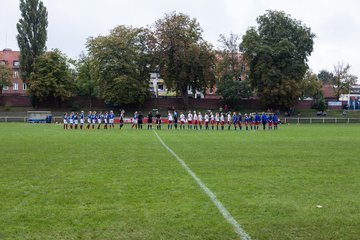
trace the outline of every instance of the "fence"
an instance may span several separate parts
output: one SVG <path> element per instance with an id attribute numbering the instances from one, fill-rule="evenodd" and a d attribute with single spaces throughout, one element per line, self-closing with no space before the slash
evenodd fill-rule
<path id="1" fill-rule="evenodd" d="M 319 118 L 309 118 L 300 117 L 296 118 L 282 118 L 282 123 L 304 124 L 337 124 L 344 123 L 348 124 L 353 123 L 360 123 L 360 118 L 331 118 L 327 117 Z"/>

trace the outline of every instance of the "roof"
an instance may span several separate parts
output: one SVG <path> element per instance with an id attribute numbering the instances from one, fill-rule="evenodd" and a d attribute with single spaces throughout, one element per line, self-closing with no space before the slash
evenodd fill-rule
<path id="1" fill-rule="evenodd" d="M 9 65 L 12 66 L 14 60 L 15 61 L 19 61 L 20 53 L 20 51 L 15 51 L 3 49 L 5 50 L 1 51 L 0 52 L 0 61 L 6 61 L 8 66 Z"/>
<path id="2" fill-rule="evenodd" d="M 323 94 L 324 98 L 336 98 L 336 95 L 334 89 L 332 85 L 326 84 L 328 85 L 323 85 L 322 90 L 323 90 Z"/>

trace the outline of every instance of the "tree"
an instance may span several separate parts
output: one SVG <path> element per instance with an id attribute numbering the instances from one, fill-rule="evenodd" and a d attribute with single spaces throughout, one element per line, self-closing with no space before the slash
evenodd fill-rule
<path id="1" fill-rule="evenodd" d="M 17 24 L 18 35 L 17 36 L 17 40 L 20 50 L 20 69 L 21 79 L 26 83 L 34 70 L 37 59 L 46 49 L 47 33 L 48 19 L 47 21 L 48 13 L 46 8 L 41 0 L 20 0 L 20 4 L 21 18 Z"/>
<path id="2" fill-rule="evenodd" d="M 218 93 L 221 94 L 224 100 L 228 104 L 233 104 L 242 98 L 246 98 L 250 97 L 251 93 L 251 88 L 249 80 L 244 80 L 245 76 L 245 63 L 239 51 L 239 43 L 240 37 L 235 34 L 230 34 L 230 36 L 220 35 L 221 50 L 217 53 L 217 64 L 216 70 L 218 81 L 217 83 Z"/>
<path id="3" fill-rule="evenodd" d="M 108 36 L 101 36 L 89 39 L 87 45 L 90 55 L 93 60 L 94 67 L 98 73 L 100 89 L 100 94 L 103 99 L 116 105 L 142 104 L 148 96 L 149 66 L 151 63 L 151 52 L 149 46 L 149 33 L 147 29 L 122 26 L 118 26 L 112 30 Z"/>
<path id="4" fill-rule="evenodd" d="M 308 70 L 305 75 L 300 85 L 300 88 L 302 92 L 301 97 L 302 99 L 310 97 L 311 98 L 315 99 L 319 99 L 323 97 L 322 87 L 322 83 L 321 82 L 318 78 L 317 75 L 312 72 L 313 71 Z"/>
<path id="5" fill-rule="evenodd" d="M 100 92 L 99 85 L 98 72 L 93 58 L 89 56 L 81 55 L 81 56 L 78 62 L 76 63 L 77 69 L 76 85 L 79 91 L 79 94 L 82 95 L 87 96 L 89 101 L 89 107 L 92 108 L 92 104 L 93 100 L 94 97 L 98 97 Z"/>
<path id="6" fill-rule="evenodd" d="M 33 105 L 37 106 L 40 102 L 49 98 L 53 98 L 58 106 L 60 106 L 62 101 L 64 101 L 75 94 L 75 83 L 74 78 L 69 67 L 67 57 L 57 49 L 45 53 L 38 58 L 36 62 L 34 72 L 31 73 L 29 80 L 29 90 L 31 95 L 33 95 L 35 100 Z"/>
<path id="7" fill-rule="evenodd" d="M 293 106 L 301 95 L 300 85 L 305 73 L 308 68 L 307 62 L 310 55 L 313 50 L 313 40 L 315 36 L 308 27 L 307 27 L 300 21 L 293 19 L 288 15 L 280 11 L 268 11 L 267 13 L 257 18 L 258 28 L 253 27 L 249 29 L 243 37 L 242 42 L 240 46 L 245 58 L 250 66 L 250 78 L 252 87 L 254 87 L 263 104 L 270 107 L 275 107 L 287 108 Z"/>
<path id="8" fill-rule="evenodd" d="M 156 43 L 156 55 L 159 62 L 160 72 L 168 89 L 175 91 L 182 96 L 186 107 L 189 107 L 188 94 L 188 86 L 194 91 L 205 91 L 205 89 L 213 85 L 215 81 L 214 69 L 215 57 L 211 47 L 202 37 L 202 29 L 197 21 L 184 14 L 172 12 L 173 13 L 166 14 L 164 18 L 157 20 L 154 25 L 154 35 Z"/>
<path id="9" fill-rule="evenodd" d="M 349 73 L 350 67 L 350 66 L 351 65 L 338 62 L 334 67 L 334 74 L 333 72 L 334 78 L 334 91 L 337 98 L 339 98 L 341 94 L 348 94 L 352 85 L 356 84 L 358 77 Z"/>
<path id="10" fill-rule="evenodd" d="M 333 85 L 335 82 L 335 78 L 333 73 L 326 70 L 321 70 L 318 75 L 318 78 L 324 85 L 327 84 Z"/>
<path id="11" fill-rule="evenodd" d="M 11 80 L 12 72 L 9 68 L 4 65 L 1 65 L 0 63 L 0 94 L 2 94 L 2 91 L 4 86 L 8 86 L 12 84 Z"/>

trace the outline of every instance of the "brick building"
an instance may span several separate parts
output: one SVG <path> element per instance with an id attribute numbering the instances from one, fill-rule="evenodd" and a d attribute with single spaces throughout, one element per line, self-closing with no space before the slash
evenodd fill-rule
<path id="1" fill-rule="evenodd" d="M 10 86 L 5 86 L 3 89 L 2 94 L 5 95 L 26 95 L 27 90 L 27 86 L 23 82 L 20 77 L 20 68 L 19 70 L 20 64 L 19 59 L 20 55 L 20 51 L 13 51 L 10 49 L 5 49 L 1 51 L 0 52 L 0 64 L 6 66 L 12 70 L 12 85 Z"/>

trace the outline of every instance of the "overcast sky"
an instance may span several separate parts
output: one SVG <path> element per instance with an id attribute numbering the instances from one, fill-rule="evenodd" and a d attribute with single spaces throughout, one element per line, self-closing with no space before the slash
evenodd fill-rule
<path id="1" fill-rule="evenodd" d="M 251 26 L 256 26 L 256 17 L 263 14 L 268 10 L 282 10 L 306 24 L 316 35 L 314 50 L 310 58 L 309 65 L 314 72 L 324 69 L 332 71 L 334 65 L 338 62 L 350 63 L 352 73 L 360 77 L 360 0 L 303 0 L 299 1 L 279 0 L 151 0 L 43 0 L 49 14 L 48 40 L 47 45 L 48 49 L 58 48 L 72 58 L 77 58 L 80 53 L 85 50 L 85 42 L 88 37 L 107 34 L 109 30 L 118 25 L 131 25 L 137 27 L 150 25 L 157 19 L 163 17 L 165 13 L 173 11 L 182 12 L 198 20 L 204 31 L 204 38 L 215 46 L 218 46 L 218 38 L 219 34 L 227 35 L 232 32 L 241 35 Z M 16 39 L 16 24 L 20 17 L 19 0 L 0 0 L 0 49 L 7 48 L 18 50 Z"/>

